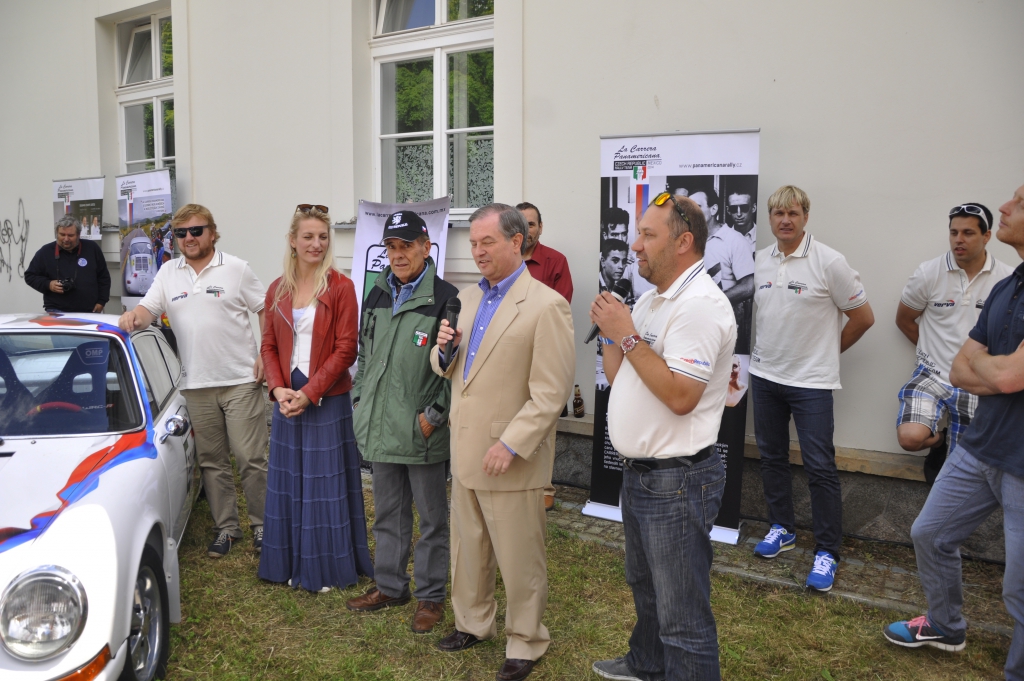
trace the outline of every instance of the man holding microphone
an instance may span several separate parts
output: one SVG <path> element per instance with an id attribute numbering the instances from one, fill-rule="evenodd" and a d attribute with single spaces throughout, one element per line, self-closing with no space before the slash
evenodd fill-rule
<path id="1" fill-rule="evenodd" d="M 639 297 L 632 312 L 608 292 L 601 292 L 591 307 L 591 319 L 601 330 L 605 373 L 611 386 L 608 410 L 609 436 L 624 461 L 621 504 L 626 546 L 625 576 L 632 590 L 638 618 L 625 657 L 594 662 L 593 671 L 604 678 L 630 681 L 651 678 L 699 680 L 720 678 L 716 627 L 710 604 L 711 529 L 721 504 L 725 481 L 725 467 L 714 446 L 726 401 L 736 335 L 736 323 L 729 300 L 704 269 L 703 255 L 709 232 L 701 208 L 690 199 L 663 193 L 654 199 L 638 225 L 638 236 L 630 248 L 636 253 L 639 274 L 656 287 Z"/>

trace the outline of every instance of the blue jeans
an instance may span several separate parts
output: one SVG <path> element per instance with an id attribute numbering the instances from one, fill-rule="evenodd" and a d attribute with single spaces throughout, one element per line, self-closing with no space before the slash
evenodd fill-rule
<path id="1" fill-rule="evenodd" d="M 725 482 L 725 469 L 720 457 L 716 454 L 692 467 L 652 470 L 641 475 L 627 467 L 623 469 L 622 512 L 625 535 L 625 575 L 633 593 L 637 617 L 627 656 L 628 665 L 645 681 L 720 679 L 717 631 L 710 601 L 710 572 L 713 554 L 709 533 L 720 508 Z"/>
<path id="2" fill-rule="evenodd" d="M 795 532 L 795 519 L 792 500 L 792 475 L 789 456 L 790 441 L 789 424 L 791 415 L 795 421 L 803 463 L 810 489 L 813 532 L 817 551 L 827 550 L 839 561 L 842 532 L 842 504 L 840 483 L 835 462 L 833 399 L 832 390 L 791 387 L 751 374 L 751 382 L 756 442 L 760 453 L 760 464 L 769 522 L 783 526 L 789 532 Z"/>
<path id="3" fill-rule="evenodd" d="M 967 628 L 961 613 L 963 601 L 960 547 L 977 527 L 1000 505 L 1004 512 L 1005 568 L 1003 583 L 1004 604 L 1014 621 L 1014 632 L 1005 668 L 1005 679 L 1017 681 L 1024 679 L 1024 479 L 1001 471 L 978 460 L 961 446 L 957 446 L 950 454 L 936 479 L 923 508 L 911 530 L 921 584 L 927 599 L 929 621 L 947 634 L 958 634 Z"/>

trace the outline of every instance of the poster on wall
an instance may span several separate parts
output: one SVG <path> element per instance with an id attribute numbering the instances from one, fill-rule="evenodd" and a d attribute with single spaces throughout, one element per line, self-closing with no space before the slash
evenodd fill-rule
<path id="1" fill-rule="evenodd" d="M 100 177 L 53 181 L 53 204 L 54 224 L 65 215 L 71 215 L 78 219 L 82 227 L 80 237 L 84 239 L 97 240 L 101 239 L 100 227 L 102 222 L 102 214 L 104 183 L 105 177 Z"/>
<path id="2" fill-rule="evenodd" d="M 626 302 L 631 307 L 641 295 L 654 287 L 640 276 L 630 244 L 636 239 L 637 226 L 652 199 L 663 191 L 693 199 L 703 210 L 710 231 L 703 260 L 707 272 L 731 301 L 738 325 L 726 406 L 716 446 L 726 465 L 727 480 L 722 505 L 711 538 L 735 544 L 738 538 L 752 310 L 759 154 L 758 130 L 626 137 L 603 137 L 601 141 L 599 289 L 605 291 L 622 281 L 629 284 Z M 601 343 L 597 344 L 594 439 L 590 500 L 584 508 L 583 514 L 621 521 L 619 502 L 622 474 L 621 459 L 608 438 L 607 410 L 610 387 L 603 371 Z"/>
<path id="3" fill-rule="evenodd" d="M 160 267 L 172 258 L 172 236 L 170 223 L 173 213 L 171 180 L 169 170 L 161 169 L 130 174 L 116 177 L 120 239 L 120 252 L 122 295 L 122 306 L 131 310 L 147 292 Z"/>
<path id="4" fill-rule="evenodd" d="M 363 302 L 376 281 L 377 277 L 389 264 L 386 251 L 382 241 L 386 221 L 391 215 L 406 210 L 414 212 L 422 218 L 426 224 L 431 245 L 431 255 L 436 265 L 438 276 L 443 278 L 449 213 L 451 202 L 449 197 L 444 197 L 424 202 L 393 204 L 360 200 L 358 208 L 351 277 L 353 281 L 361 310 Z"/>

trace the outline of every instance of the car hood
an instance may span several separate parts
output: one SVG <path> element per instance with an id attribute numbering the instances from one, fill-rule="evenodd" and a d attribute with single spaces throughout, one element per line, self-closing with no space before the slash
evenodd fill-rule
<path id="1" fill-rule="evenodd" d="M 29 439 L 25 438 L 9 438 L 0 447 L 0 528 L 0 553 L 33 539 L 43 533 L 51 522 L 67 507 L 87 495 L 101 484 L 102 475 L 115 466 L 140 458 L 156 458 L 156 450 L 147 431 L 126 434 Z"/>

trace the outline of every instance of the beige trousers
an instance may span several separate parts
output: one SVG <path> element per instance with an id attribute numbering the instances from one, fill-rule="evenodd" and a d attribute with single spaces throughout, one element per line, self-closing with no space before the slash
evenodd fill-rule
<path id="1" fill-rule="evenodd" d="M 545 547 L 546 525 L 542 488 L 520 491 L 502 492 L 467 489 L 454 477 L 452 481 L 451 513 L 452 603 L 457 630 L 485 639 L 496 636 L 496 568 L 500 567 L 507 597 L 505 628 L 507 637 L 506 658 L 538 660 L 550 645 L 550 634 L 541 621 L 547 602 L 546 551 Z"/>
<path id="2" fill-rule="evenodd" d="M 267 460 L 268 434 L 262 386 L 254 382 L 239 385 L 183 390 L 196 438 L 197 457 L 216 532 L 226 531 L 235 538 L 242 538 L 231 460 L 233 454 L 239 470 L 251 527 L 262 526 L 267 482 Z"/>

